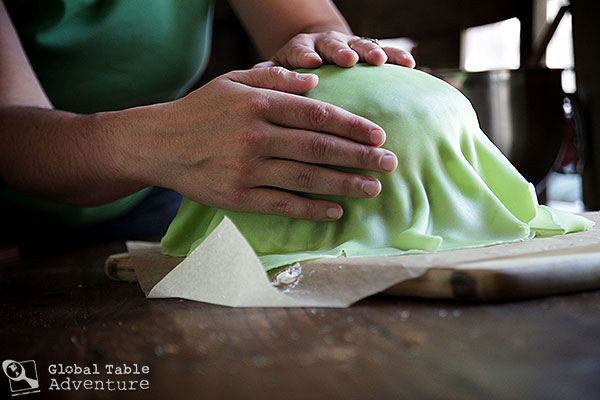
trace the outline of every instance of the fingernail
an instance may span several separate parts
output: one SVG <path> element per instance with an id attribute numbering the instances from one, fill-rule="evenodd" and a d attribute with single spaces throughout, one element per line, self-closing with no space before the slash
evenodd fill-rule
<path id="1" fill-rule="evenodd" d="M 300 80 L 306 81 L 310 79 L 312 79 L 313 76 L 315 76 L 315 74 L 307 73 L 301 73 L 297 75 L 297 78 Z"/>
<path id="2" fill-rule="evenodd" d="M 415 59 L 414 58 L 410 53 L 405 53 L 407 54 L 402 54 L 401 58 L 402 57 L 404 61 L 404 65 L 415 65 L 416 63 Z"/>
<path id="3" fill-rule="evenodd" d="M 337 219 L 341 217 L 341 211 L 337 208 L 330 208 L 326 210 L 326 214 L 328 218 L 335 219 Z"/>
<path id="4" fill-rule="evenodd" d="M 372 196 L 376 195 L 380 192 L 381 188 L 381 185 L 379 181 L 365 181 L 367 182 L 363 183 L 362 188 L 363 192 L 367 194 L 368 196 Z"/>
<path id="5" fill-rule="evenodd" d="M 383 170 L 387 172 L 391 172 L 395 169 L 397 165 L 397 161 L 395 156 L 390 154 L 386 154 L 386 155 L 382 157 L 380 161 L 380 165 Z"/>
<path id="6" fill-rule="evenodd" d="M 376 54 L 385 56 L 385 53 L 380 49 L 373 49 L 368 52 L 368 55 L 374 55 Z"/>
<path id="7" fill-rule="evenodd" d="M 370 132 L 370 139 L 372 143 L 377 144 L 383 144 L 385 140 L 385 134 L 382 130 L 378 129 L 372 129 Z"/>
<path id="8" fill-rule="evenodd" d="M 254 65 L 253 68 L 263 68 L 268 67 L 272 65 L 272 62 L 268 61 L 263 61 L 265 62 L 260 62 Z"/>

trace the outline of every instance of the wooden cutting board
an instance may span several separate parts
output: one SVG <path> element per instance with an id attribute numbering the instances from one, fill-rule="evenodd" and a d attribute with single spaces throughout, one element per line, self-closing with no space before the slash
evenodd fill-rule
<path id="1" fill-rule="evenodd" d="M 580 291 L 600 288 L 600 220 L 598 212 L 583 214 L 597 223 L 591 231 L 547 238 L 540 238 L 515 243 L 479 248 L 425 254 L 381 257 L 347 258 L 330 258 L 305 262 L 301 264 L 303 275 L 310 278 L 303 283 L 307 287 L 322 284 L 324 276 L 332 288 L 336 285 L 331 279 L 333 271 L 343 270 L 356 276 L 368 276 L 372 274 L 381 274 L 394 268 L 401 268 L 415 271 L 415 278 L 394 284 L 382 293 L 387 295 L 452 299 L 475 301 L 497 301 Z M 128 253 L 109 256 L 105 264 L 105 272 L 112 280 L 137 281 L 135 270 Z M 148 249 L 147 253 L 155 269 L 171 270 L 184 258 L 175 258 L 161 255 L 159 249 Z M 285 268 L 269 271 L 269 278 L 273 281 Z"/>

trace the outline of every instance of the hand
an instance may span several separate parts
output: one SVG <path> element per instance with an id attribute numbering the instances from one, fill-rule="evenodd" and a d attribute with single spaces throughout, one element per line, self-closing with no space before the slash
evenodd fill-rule
<path id="1" fill-rule="evenodd" d="M 385 133 L 380 127 L 369 121 L 334 106 L 298 95 L 315 87 L 319 78 L 312 74 L 299 74 L 277 67 L 231 72 L 216 79 L 182 99 L 173 102 L 131 111 L 135 113 L 151 111 L 143 115 L 132 115 L 131 121 L 146 121 L 145 126 L 150 127 L 150 134 L 138 134 L 123 147 L 128 153 L 124 158 L 129 166 L 135 166 L 138 179 L 150 184 L 171 188 L 200 203 L 230 210 L 273 214 L 319 221 L 337 220 L 344 212 L 339 205 L 330 201 L 309 199 L 290 192 L 298 192 L 359 197 L 375 197 L 381 190 L 381 184 L 376 178 L 338 171 L 321 165 L 351 167 L 379 172 L 392 172 L 397 166 L 397 157 L 389 151 L 378 147 L 385 142 Z"/>
<path id="2" fill-rule="evenodd" d="M 335 31 L 314 33 L 301 33 L 296 35 L 275 54 L 270 60 L 256 64 L 255 67 L 267 67 L 279 65 L 290 69 L 299 68 L 317 68 L 325 62 L 344 67 L 351 67 L 360 61 L 375 65 L 380 65 L 386 62 L 393 63 L 411 68 L 415 66 L 415 60 L 409 52 L 393 47 L 381 47 L 375 39 L 364 38 Z"/>

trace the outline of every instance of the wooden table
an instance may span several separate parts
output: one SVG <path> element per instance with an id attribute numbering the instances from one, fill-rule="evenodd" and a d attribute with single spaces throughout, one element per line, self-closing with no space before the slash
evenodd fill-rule
<path id="1" fill-rule="evenodd" d="M 146 300 L 137 284 L 110 281 L 103 274 L 103 262 L 108 255 L 126 250 L 122 243 L 110 243 L 0 263 L 0 317 L 3 325 L 0 334 L 0 359 L 35 360 L 42 392 L 30 398 L 113 398 L 117 393 L 121 398 L 194 399 L 249 398 L 332 399 L 400 398 L 495 399 L 600 399 L 600 291 L 511 303 L 485 305 L 384 297 L 367 299 L 347 309 L 234 309 L 180 300 Z M 83 366 L 128 363 L 149 366 L 149 390 L 132 392 L 84 391 L 49 391 L 50 379 L 49 365 L 58 363 Z M 0 398 L 8 398 L 10 391 L 6 377 L 0 376 Z"/>

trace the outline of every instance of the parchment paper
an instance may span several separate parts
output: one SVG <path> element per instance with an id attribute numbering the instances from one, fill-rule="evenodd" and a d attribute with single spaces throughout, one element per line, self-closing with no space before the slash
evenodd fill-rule
<path id="1" fill-rule="evenodd" d="M 279 271 L 272 282 L 249 244 L 229 219 L 225 218 L 212 234 L 186 258 L 173 258 L 162 255 L 158 244 L 151 244 L 144 242 L 128 242 L 128 250 L 140 284 L 148 298 L 168 298 L 175 297 L 234 307 L 346 307 L 358 300 L 386 289 L 391 283 L 419 276 L 425 270 L 399 267 L 394 269 L 385 268 L 381 273 L 369 273 L 372 279 L 365 279 L 364 272 L 357 268 L 346 270 L 342 268 L 327 269 L 327 273 L 317 273 L 311 270 L 308 275 L 302 272 L 302 266 L 292 266 L 291 272 Z M 277 277 L 280 273 L 280 283 L 276 288 Z M 298 284 L 303 281 L 306 283 L 298 289 Z"/>
<path id="2" fill-rule="evenodd" d="M 421 276 L 431 269 L 439 268 L 469 270 L 512 270 L 526 275 L 534 273 L 536 280 L 545 273 L 565 278 L 577 268 L 581 271 L 594 270 L 592 284 L 596 284 L 600 268 L 600 218 L 597 212 L 584 215 L 598 223 L 591 231 L 488 247 L 422 254 L 387 257 L 332 258 L 311 261 L 266 273 L 253 250 L 232 222 L 227 217 L 205 241 L 186 258 L 175 258 L 162 255 L 158 243 L 128 242 L 129 254 L 141 287 L 148 298 L 180 298 L 234 307 L 346 307 L 361 299 Z"/>

